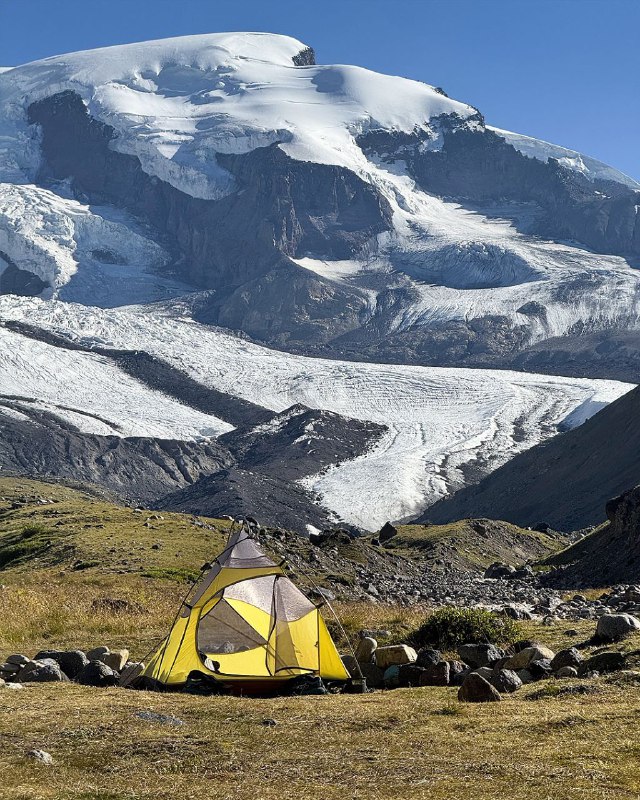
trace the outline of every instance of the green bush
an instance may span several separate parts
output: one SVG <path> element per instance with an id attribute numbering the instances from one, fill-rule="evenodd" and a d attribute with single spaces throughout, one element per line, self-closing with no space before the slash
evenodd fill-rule
<path id="1" fill-rule="evenodd" d="M 510 619 L 482 609 L 469 609 L 446 607 L 436 611 L 428 617 L 424 623 L 411 634 L 411 644 L 415 647 L 435 647 L 442 650 L 450 650 L 464 643 L 484 643 L 507 644 L 520 638 L 520 629 L 517 623 Z"/>

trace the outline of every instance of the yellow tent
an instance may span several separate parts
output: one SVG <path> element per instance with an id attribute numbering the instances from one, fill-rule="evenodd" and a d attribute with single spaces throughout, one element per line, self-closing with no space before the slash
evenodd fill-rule
<path id="1" fill-rule="evenodd" d="M 184 602 L 168 635 L 150 659 L 142 677 L 168 687 L 178 687 L 185 684 L 190 673 L 197 672 L 243 691 L 261 691 L 273 689 L 297 676 L 311 675 L 330 680 L 345 680 L 349 678 L 319 610 L 285 575 L 282 564 L 277 565 L 264 554 L 247 528 L 243 527 L 231 534 L 226 548 L 218 557 L 211 568 L 192 589 Z"/>

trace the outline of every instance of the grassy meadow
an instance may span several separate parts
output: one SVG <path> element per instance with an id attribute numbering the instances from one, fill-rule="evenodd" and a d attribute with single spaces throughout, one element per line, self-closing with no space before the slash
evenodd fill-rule
<path id="1" fill-rule="evenodd" d="M 0 689 L 0 798 L 10 800 L 143 800 L 214 797 L 220 800 L 318 800 L 431 798 L 435 800 L 523 800 L 527 799 L 608 800 L 640 797 L 640 680 L 632 673 L 586 681 L 547 681 L 527 686 L 498 704 L 459 705 L 455 688 L 404 689 L 369 694 L 267 699 L 199 696 L 84 687 L 73 684 L 26 684 L 23 690 Z M 166 631 L 194 568 L 211 557 L 224 541 L 228 522 L 121 508 L 100 497 L 38 482 L 2 478 L 0 490 L 0 660 L 13 651 L 32 656 L 40 648 L 128 647 L 135 658 L 142 658 Z M 362 628 L 387 629 L 389 641 L 403 641 L 430 613 L 427 607 L 402 608 L 370 603 L 337 603 L 336 610 L 350 639 Z M 549 626 L 524 622 L 521 633 L 557 649 L 587 639 L 595 627 L 593 621 Z M 640 634 L 624 642 L 632 665 L 640 664 Z M 56 763 L 48 767 L 26 756 L 33 748 L 49 751 Z M 149 710 L 170 718 L 154 722 L 137 715 Z M 566 635 L 571 626 L 579 635 Z"/>

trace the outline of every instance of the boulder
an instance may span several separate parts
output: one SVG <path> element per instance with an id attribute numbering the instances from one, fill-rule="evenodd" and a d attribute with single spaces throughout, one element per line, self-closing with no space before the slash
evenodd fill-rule
<path id="1" fill-rule="evenodd" d="M 437 650 L 429 648 L 423 648 L 418 651 L 417 655 L 416 664 L 419 666 L 426 668 L 439 664 L 442 660 L 441 653 Z"/>
<path id="2" fill-rule="evenodd" d="M 578 676 L 578 669 L 573 666 L 564 666 L 559 669 L 555 673 L 557 678 L 572 678 Z"/>
<path id="3" fill-rule="evenodd" d="M 52 659 L 47 659 L 40 661 L 33 661 L 23 667 L 17 675 L 18 682 L 24 683 L 31 682 L 64 682 L 68 681 L 68 677 L 63 673 L 57 662 Z"/>
<path id="4" fill-rule="evenodd" d="M 404 664 L 415 663 L 417 656 L 416 650 L 406 645 L 389 645 L 391 646 L 378 647 L 375 652 L 375 662 L 377 666 L 384 670 L 391 666 Z"/>
<path id="5" fill-rule="evenodd" d="M 450 684 L 458 685 L 456 682 L 459 675 L 463 674 L 468 669 L 461 661 L 455 660 L 448 660 L 447 662 L 449 665 L 449 678 Z"/>
<path id="6" fill-rule="evenodd" d="M 450 666 L 448 662 L 444 661 L 425 667 L 420 677 L 419 686 L 448 686 L 450 681 Z"/>
<path id="7" fill-rule="evenodd" d="M 475 644 L 469 643 L 461 645 L 458 649 L 458 654 L 461 660 L 473 668 L 477 668 L 491 665 L 504 656 L 504 652 L 492 644 Z"/>
<path id="8" fill-rule="evenodd" d="M 393 665 L 384 670 L 383 681 L 385 688 L 390 689 L 398 688 L 400 685 L 400 667 L 397 665 Z"/>
<path id="9" fill-rule="evenodd" d="M 623 669 L 625 665 L 625 657 L 621 652 L 606 651 L 594 655 L 582 662 L 578 668 L 578 673 L 581 677 L 593 672 L 604 673 L 617 671 Z"/>
<path id="10" fill-rule="evenodd" d="M 384 543 L 388 541 L 397 535 L 398 531 L 389 521 L 382 528 L 377 537 L 380 543 Z"/>
<path id="11" fill-rule="evenodd" d="M 494 669 L 492 677 L 489 681 L 499 693 L 512 693 L 519 689 L 522 685 L 522 681 L 515 671 L 506 669 Z"/>
<path id="12" fill-rule="evenodd" d="M 484 702 L 496 702 L 502 699 L 499 693 L 487 680 L 477 673 L 473 672 L 466 676 L 458 692 L 458 699 L 462 702 L 471 702 L 475 703 Z"/>
<path id="13" fill-rule="evenodd" d="M 516 672 L 517 676 L 521 681 L 523 685 L 532 683 L 536 680 L 528 669 L 521 669 Z"/>
<path id="14" fill-rule="evenodd" d="M 36 660 L 49 659 L 56 661 L 59 665 L 61 669 L 70 679 L 74 679 L 89 661 L 83 652 L 78 650 L 74 651 L 59 651 L 49 650 L 47 651 L 40 651 L 35 657 Z"/>
<path id="15" fill-rule="evenodd" d="M 366 680 L 368 688 L 376 689 L 384 687 L 384 671 L 373 663 L 366 663 L 361 665 L 362 675 Z"/>
<path id="16" fill-rule="evenodd" d="M 114 671 L 121 672 L 129 658 L 129 649 L 122 649 L 115 651 L 111 651 L 105 655 L 102 659 L 97 659 L 103 661 L 107 666 L 111 667 Z"/>
<path id="17" fill-rule="evenodd" d="M 86 652 L 86 656 L 89 661 L 103 661 L 104 656 L 108 655 L 110 651 L 108 647 L 104 646 L 100 646 Z"/>
<path id="18" fill-rule="evenodd" d="M 575 647 L 560 650 L 551 661 L 551 669 L 556 673 L 561 669 L 565 667 L 577 667 L 583 660 L 583 656 Z"/>
<path id="19" fill-rule="evenodd" d="M 16 664 L 6 663 L 0 665 L 0 677 L 9 677 L 15 675 L 19 671 L 21 667 Z"/>
<path id="20" fill-rule="evenodd" d="M 526 668 L 532 676 L 534 680 L 540 680 L 551 675 L 553 672 L 551 665 L 551 660 L 547 659 L 536 659 L 538 660 L 531 661 Z"/>
<path id="21" fill-rule="evenodd" d="M 79 650 L 62 651 L 57 659 L 61 668 L 71 679 L 75 679 L 80 671 L 90 662 L 85 653 Z"/>
<path id="22" fill-rule="evenodd" d="M 108 666 L 102 662 L 97 660 L 92 660 L 84 667 L 77 677 L 77 682 L 84 685 L 96 686 L 101 687 L 118 685 L 119 679 L 119 675 Z"/>
<path id="23" fill-rule="evenodd" d="M 358 662 L 363 663 L 371 663 L 373 660 L 373 656 L 377 648 L 377 640 L 371 637 L 362 637 L 359 641 L 355 651 L 355 656 Z"/>
<path id="24" fill-rule="evenodd" d="M 529 664 L 534 661 L 545 660 L 552 661 L 556 654 L 548 648 L 539 644 L 534 645 L 526 647 L 507 660 L 504 665 L 505 668 L 517 671 L 528 668 Z"/>
<path id="25" fill-rule="evenodd" d="M 640 630 L 640 620 L 629 614 L 622 613 L 618 614 L 605 614 L 599 618 L 596 630 L 596 635 L 599 640 L 612 642 L 621 640 L 632 633 Z"/>
<path id="26" fill-rule="evenodd" d="M 484 576 L 485 578 L 494 579 L 510 577 L 515 571 L 515 568 L 500 562 L 493 562 L 485 571 Z"/>
<path id="27" fill-rule="evenodd" d="M 425 670 L 422 668 L 412 663 L 413 664 L 407 664 L 399 665 L 398 682 L 399 687 L 415 687 L 420 685 L 421 678 Z"/>

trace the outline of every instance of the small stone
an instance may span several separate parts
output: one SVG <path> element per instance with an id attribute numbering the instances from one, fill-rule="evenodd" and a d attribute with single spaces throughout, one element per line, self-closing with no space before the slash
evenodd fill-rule
<path id="1" fill-rule="evenodd" d="M 487 680 L 477 673 L 473 672 L 467 675 L 458 692 L 458 699 L 462 702 L 496 702 L 502 699 L 499 693 Z"/>
<path id="2" fill-rule="evenodd" d="M 27 756 L 43 764 L 48 765 L 54 765 L 54 760 L 50 753 L 39 749 L 33 749 L 28 752 Z"/>
<path id="3" fill-rule="evenodd" d="M 266 727 L 274 727 L 278 724 L 276 720 L 271 718 L 267 718 L 263 719 L 261 724 Z"/>
<path id="4" fill-rule="evenodd" d="M 578 671 L 576 667 L 572 666 L 564 666 L 556 671 L 556 677 L 561 678 L 572 678 L 578 676 Z"/>
<path id="5" fill-rule="evenodd" d="M 390 645 L 392 646 L 378 647 L 375 652 L 375 662 L 381 669 L 385 669 L 391 666 L 396 665 L 415 663 L 417 656 L 416 650 L 406 645 Z"/>
<path id="6" fill-rule="evenodd" d="M 136 712 L 135 716 L 147 722 L 169 725 L 172 726 L 177 727 L 185 725 L 184 721 L 173 716 L 151 711 L 144 710 L 142 711 Z"/>
<path id="7" fill-rule="evenodd" d="M 377 640 L 371 637 L 362 637 L 359 641 L 355 651 L 356 660 L 361 663 L 372 663 L 374 654 L 378 645 Z"/>
<path id="8" fill-rule="evenodd" d="M 493 675 L 489 681 L 499 693 L 512 693 L 518 690 L 522 685 L 522 681 L 514 670 L 500 669 L 498 670 L 493 670 Z"/>

